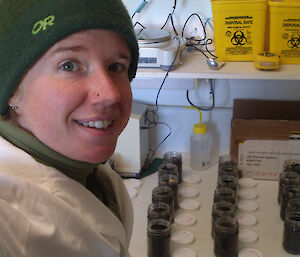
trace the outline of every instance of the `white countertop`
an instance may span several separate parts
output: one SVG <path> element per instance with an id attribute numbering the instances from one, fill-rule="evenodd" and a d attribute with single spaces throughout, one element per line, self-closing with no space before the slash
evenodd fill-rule
<path id="1" fill-rule="evenodd" d="M 262 252 L 264 257 L 282 257 L 297 256 L 286 253 L 282 247 L 283 227 L 283 223 L 280 218 L 280 207 L 277 202 L 278 186 L 278 181 L 257 180 L 257 185 L 255 189 L 259 193 L 258 198 L 254 201 L 259 205 L 259 209 L 251 214 L 255 215 L 258 219 L 257 225 L 249 228 L 257 233 L 259 239 L 254 243 L 251 244 L 247 247 L 255 248 Z M 188 211 L 180 209 L 175 213 L 175 215 L 181 212 L 192 213 L 197 219 L 197 224 L 190 227 L 186 227 L 180 226 L 174 223 L 172 226 L 172 231 L 181 230 L 186 230 L 192 232 L 195 237 L 195 241 L 188 245 L 177 245 L 171 241 L 171 253 L 178 247 L 190 248 L 196 251 L 198 257 L 214 257 L 213 248 L 213 240 L 211 236 L 211 214 L 213 199 L 213 195 L 216 187 L 217 175 L 217 167 L 216 165 L 205 171 L 192 171 L 183 166 L 183 173 L 188 172 L 193 172 L 200 175 L 203 180 L 197 184 L 190 184 L 183 182 L 180 186 L 188 186 L 197 188 L 199 195 L 194 199 L 199 201 L 201 206 L 198 210 L 192 211 Z M 147 257 L 147 234 L 146 230 L 147 224 L 147 210 L 148 206 L 151 202 L 152 190 L 157 184 L 157 172 L 141 180 L 143 184 L 138 190 L 138 196 L 132 200 L 134 208 L 134 228 L 129 250 L 133 257 Z"/>

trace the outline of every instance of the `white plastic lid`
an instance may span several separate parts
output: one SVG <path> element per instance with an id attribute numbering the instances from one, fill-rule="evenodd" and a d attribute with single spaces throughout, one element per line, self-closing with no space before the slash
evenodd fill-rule
<path id="1" fill-rule="evenodd" d="M 179 207 L 186 210 L 195 210 L 199 208 L 200 206 L 200 205 L 199 201 L 192 199 L 184 199 L 180 201 L 179 202 Z"/>
<path id="2" fill-rule="evenodd" d="M 179 248 L 177 249 L 172 253 L 172 257 L 197 257 L 197 253 L 193 250 L 189 248 Z"/>
<path id="3" fill-rule="evenodd" d="M 239 198 L 249 200 L 253 200 L 257 198 L 258 197 L 258 193 L 255 189 L 245 188 L 244 189 L 240 189 L 238 193 Z"/>
<path id="4" fill-rule="evenodd" d="M 240 200 L 238 203 L 238 209 L 242 211 L 249 212 L 253 212 L 257 211 L 259 207 L 257 203 L 255 201 L 249 200 Z"/>
<path id="5" fill-rule="evenodd" d="M 252 248 L 246 248 L 242 250 L 239 253 L 239 257 L 263 257 L 263 254 L 261 252 L 256 249 Z"/>
<path id="6" fill-rule="evenodd" d="M 249 226 L 247 227 L 255 226 L 257 223 L 257 217 L 251 214 L 247 213 L 242 213 L 237 216 L 237 220 L 239 224 L 239 225 L 244 226 Z"/>
<path id="7" fill-rule="evenodd" d="M 240 229 L 239 232 L 238 238 L 239 242 L 244 243 L 253 243 L 257 241 L 258 237 L 257 233 L 251 230 L 245 229 Z"/>
<path id="8" fill-rule="evenodd" d="M 241 187 L 248 188 L 252 188 L 256 186 L 257 184 L 257 183 L 254 179 L 250 178 L 241 178 L 239 179 L 238 180 L 238 185 Z"/>
<path id="9" fill-rule="evenodd" d="M 131 188 L 127 188 L 128 193 L 130 198 L 132 199 L 137 197 L 138 193 L 139 192 L 135 189 Z"/>
<path id="10" fill-rule="evenodd" d="M 182 214 L 177 214 L 174 219 L 174 222 L 179 225 L 188 226 L 192 226 L 196 224 L 197 222 L 197 221 L 196 217 L 190 214 L 186 213 L 180 213 Z"/>
<path id="11" fill-rule="evenodd" d="M 125 186 L 130 188 L 137 189 L 141 187 L 142 186 L 142 182 L 140 180 L 132 178 L 128 179 L 125 179 L 124 182 Z"/>
<path id="12" fill-rule="evenodd" d="M 188 197 L 192 198 L 193 197 L 197 197 L 199 194 L 198 190 L 196 188 L 190 187 L 181 187 L 179 190 L 179 194 L 184 197 Z"/>
<path id="13" fill-rule="evenodd" d="M 175 242 L 175 243 L 182 244 L 191 244 L 194 240 L 194 236 L 191 232 L 182 230 L 180 230 L 173 232 L 171 235 L 171 240 Z"/>
<path id="14" fill-rule="evenodd" d="M 201 177 L 199 175 L 192 172 L 185 172 L 182 174 L 182 178 L 183 182 L 189 183 L 192 184 L 196 184 L 201 182 Z"/>

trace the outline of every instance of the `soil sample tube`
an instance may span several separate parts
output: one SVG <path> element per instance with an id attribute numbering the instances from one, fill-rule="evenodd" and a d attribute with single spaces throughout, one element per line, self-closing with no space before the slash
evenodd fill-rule
<path id="1" fill-rule="evenodd" d="M 172 163 L 163 163 L 159 166 L 158 171 L 158 176 L 160 176 L 164 174 L 171 174 L 178 177 L 178 182 L 179 180 L 179 176 L 178 169 L 176 165 Z"/>
<path id="2" fill-rule="evenodd" d="M 214 242 L 214 252 L 216 257 L 237 257 L 238 255 L 238 233 L 239 229 L 238 224 L 235 218 L 227 216 L 223 216 L 218 218 L 215 223 L 215 230 L 214 235 L 215 233 Z"/>
<path id="3" fill-rule="evenodd" d="M 166 186 L 161 186 L 159 185 L 152 190 L 152 202 L 155 203 L 163 202 L 169 205 L 170 209 L 171 221 L 172 224 L 174 221 L 174 195 L 173 191 L 170 187 Z"/>
<path id="4" fill-rule="evenodd" d="M 285 218 L 287 204 L 289 200 L 295 198 L 299 198 L 300 196 L 300 186 L 298 185 L 288 185 L 284 187 L 282 191 L 280 211 L 280 216 L 283 221 Z"/>
<path id="5" fill-rule="evenodd" d="M 178 182 L 178 177 L 171 174 L 164 174 L 160 176 L 159 177 L 159 185 L 166 186 L 170 187 L 173 191 L 174 199 L 174 210 L 176 210 L 179 208 L 178 197 L 178 189 L 179 185 Z"/>
<path id="6" fill-rule="evenodd" d="M 233 166 L 219 166 L 218 171 L 218 176 L 227 175 L 231 175 L 237 178 L 238 176 L 238 172 L 237 167 Z"/>
<path id="7" fill-rule="evenodd" d="M 289 199 L 287 202 L 286 210 L 285 211 L 285 215 L 288 215 L 288 213 L 293 212 L 299 212 L 300 214 L 300 197 L 298 196 L 295 198 Z"/>
<path id="8" fill-rule="evenodd" d="M 212 213 L 212 226 L 211 231 L 212 237 L 214 237 L 215 229 L 215 224 L 216 220 L 220 217 L 227 216 L 234 218 L 236 214 L 236 209 L 233 204 L 227 201 L 220 201 L 213 204 Z"/>
<path id="9" fill-rule="evenodd" d="M 222 175 L 218 177 L 217 186 L 218 187 L 228 187 L 235 191 L 236 196 L 237 198 L 238 184 L 237 177 L 230 175 Z"/>
<path id="10" fill-rule="evenodd" d="M 150 221 L 154 219 L 164 219 L 170 222 L 171 221 L 171 217 L 170 206 L 167 204 L 163 202 L 159 202 L 157 203 L 151 203 L 148 207 L 147 213 L 148 223 L 148 225 Z"/>
<path id="11" fill-rule="evenodd" d="M 278 198 L 278 203 L 281 204 L 282 192 L 284 187 L 288 185 L 299 185 L 300 183 L 300 175 L 293 171 L 287 171 L 285 172 L 281 172 L 279 178 Z"/>
<path id="12" fill-rule="evenodd" d="M 285 218 L 284 224 L 283 239 L 283 247 L 285 251 L 291 254 L 297 255 L 300 254 L 300 212 L 298 211 L 294 211 L 290 212 L 287 212 Z"/>
<path id="13" fill-rule="evenodd" d="M 223 155 L 219 156 L 219 161 L 218 165 L 219 169 L 223 167 L 232 167 L 237 169 L 237 166 L 238 162 L 236 157 L 232 155 L 228 154 L 229 155 Z"/>
<path id="14" fill-rule="evenodd" d="M 170 222 L 163 219 L 154 219 L 149 222 L 147 229 L 147 247 L 148 257 L 171 257 L 170 250 L 170 249 L 171 227 Z"/>
<path id="15" fill-rule="evenodd" d="M 180 152 L 172 151 L 168 151 L 170 152 L 166 152 L 163 157 L 163 162 L 166 163 L 172 163 L 176 165 L 178 169 L 178 179 L 180 184 L 182 181 L 182 156 Z"/>
<path id="16" fill-rule="evenodd" d="M 235 209 L 237 208 L 237 204 L 236 195 L 235 191 L 228 187 L 217 187 L 214 193 L 214 203 L 221 201 L 226 201 L 230 202 L 234 205 Z"/>
<path id="17" fill-rule="evenodd" d="M 289 160 L 285 160 L 283 167 L 283 171 L 293 171 L 299 174 L 300 174 L 300 160 L 294 159 L 287 159 Z"/>

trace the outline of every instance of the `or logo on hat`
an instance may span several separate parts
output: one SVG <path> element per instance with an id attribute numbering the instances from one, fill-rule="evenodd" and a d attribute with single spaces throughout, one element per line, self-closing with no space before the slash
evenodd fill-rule
<path id="1" fill-rule="evenodd" d="M 51 15 L 42 20 L 37 21 L 34 25 L 32 29 L 32 34 L 34 35 L 38 34 L 41 30 L 45 31 L 46 30 L 48 26 L 50 26 L 54 25 L 55 16 Z"/>

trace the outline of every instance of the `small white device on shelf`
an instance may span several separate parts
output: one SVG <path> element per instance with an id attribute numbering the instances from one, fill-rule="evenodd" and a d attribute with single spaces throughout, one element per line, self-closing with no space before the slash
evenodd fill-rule
<path id="1" fill-rule="evenodd" d="M 140 29 L 136 29 L 135 32 L 138 40 L 139 50 L 139 55 L 138 68 L 159 68 L 163 70 L 174 70 L 181 62 L 181 53 L 185 46 L 185 40 L 177 36 L 173 37 L 168 31 L 162 30 L 146 29 L 142 28 Z"/>

